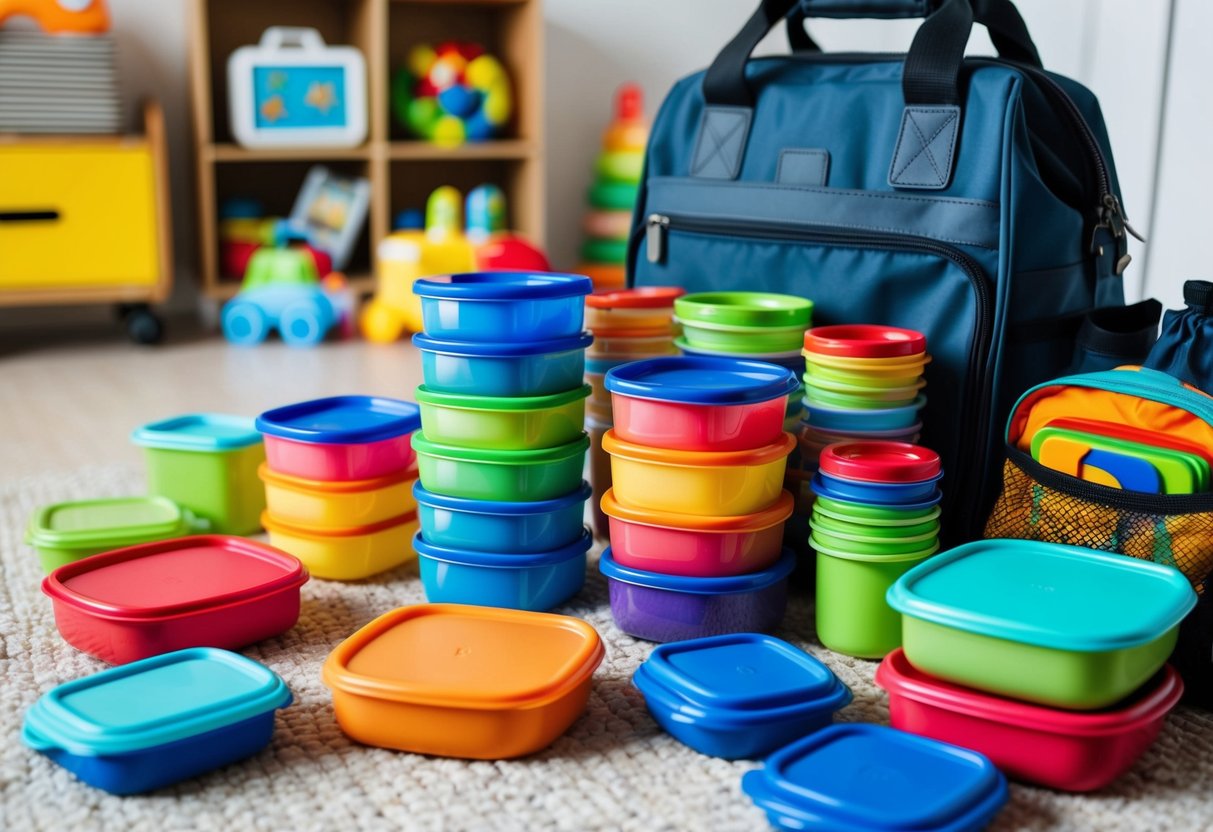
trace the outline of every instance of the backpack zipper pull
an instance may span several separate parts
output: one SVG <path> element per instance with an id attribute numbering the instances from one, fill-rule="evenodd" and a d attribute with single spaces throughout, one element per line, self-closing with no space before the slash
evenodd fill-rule
<path id="1" fill-rule="evenodd" d="M 661 263 L 664 257 L 665 235 L 670 223 L 670 217 L 654 213 L 649 215 L 647 219 L 646 238 L 646 255 L 649 263 Z"/>
<path id="2" fill-rule="evenodd" d="M 1100 218 L 1093 231 L 1091 249 L 1102 254 L 1102 248 L 1096 243 L 1099 229 L 1108 229 L 1116 245 L 1116 256 L 1114 264 L 1114 274 L 1121 275 L 1133 259 L 1127 252 L 1128 247 L 1127 236 L 1130 235 L 1143 243 L 1147 240 L 1129 224 L 1118 198 L 1114 194 L 1106 193 L 1103 198 L 1099 214 Z"/>

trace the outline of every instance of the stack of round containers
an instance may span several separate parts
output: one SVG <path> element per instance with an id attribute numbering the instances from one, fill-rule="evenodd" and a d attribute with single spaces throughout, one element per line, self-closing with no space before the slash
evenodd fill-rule
<path id="1" fill-rule="evenodd" d="M 829 444 L 820 454 L 819 469 L 811 484 L 817 498 L 812 511 L 810 544 L 817 553 L 817 634 L 822 643 L 836 652 L 864 658 L 880 658 L 901 645 L 901 620 L 885 601 L 886 593 L 899 577 L 939 551 L 939 482 L 943 476 L 939 456 L 934 451 L 907 443 L 884 441 Z"/>
<path id="2" fill-rule="evenodd" d="M 411 437 L 420 424 L 418 409 L 413 403 L 371 396 L 339 396 L 300 403 L 267 411 L 256 419 L 256 427 L 264 436 L 266 461 L 258 471 L 266 491 L 266 510 L 261 519 L 273 545 L 297 557 L 315 577 L 343 580 L 357 580 L 398 566 L 415 556 L 410 543 L 417 526 L 416 506 L 410 494 L 417 475 Z"/>
<path id="3" fill-rule="evenodd" d="M 587 552 L 593 540 L 584 525 L 584 509 L 591 492 L 582 477 L 589 441 L 583 429 L 589 385 L 584 384 L 585 352 L 593 337 L 583 332 L 584 298 L 591 290 L 591 280 L 582 276 L 550 273 L 488 272 L 418 280 L 413 286 L 421 304 L 425 332 L 413 337 L 421 355 L 424 384 L 416 390 L 423 428 L 414 439 L 420 481 L 415 490 L 421 529 L 414 542 L 428 600 L 543 611 L 555 607 L 577 593 L 583 585 Z"/>
<path id="4" fill-rule="evenodd" d="M 586 427 L 591 440 L 590 463 L 590 480 L 594 494 L 592 501 L 594 530 L 598 538 L 609 539 L 609 524 L 600 507 L 601 498 L 611 486 L 609 458 L 602 449 L 602 437 L 613 425 L 611 398 L 604 385 L 606 372 L 617 366 L 642 359 L 678 354 L 674 342 L 676 327 L 673 322 L 674 301 L 686 291 L 677 287 L 646 287 L 595 292 L 586 298 L 586 326 L 595 338 L 587 353 L 585 379 L 593 388 L 586 407 L 587 416 Z"/>
<path id="5" fill-rule="evenodd" d="M 671 357 L 640 361 L 610 369 L 604 381 L 612 396 L 615 425 L 604 435 L 603 446 L 611 458 L 613 485 L 601 502 L 609 518 L 612 546 L 603 553 L 599 567 L 608 580 L 611 608 L 617 625 L 630 635 L 653 641 L 673 641 L 727 633 L 773 630 L 782 618 L 795 555 L 782 547 L 783 525 L 792 510 L 792 497 L 782 490 L 786 459 L 796 440 L 782 429 L 788 395 L 797 387 L 792 371 L 766 363 L 714 357 Z"/>

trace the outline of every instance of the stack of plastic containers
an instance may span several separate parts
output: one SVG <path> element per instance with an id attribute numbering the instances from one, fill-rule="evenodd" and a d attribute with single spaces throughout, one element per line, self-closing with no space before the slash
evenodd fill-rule
<path id="1" fill-rule="evenodd" d="M 614 367 L 642 359 L 678 354 L 674 342 L 676 327 L 673 320 L 674 300 L 686 293 L 679 287 L 646 287 L 595 292 L 586 298 L 586 325 L 595 338 L 587 353 L 585 379 L 593 389 L 586 406 L 586 427 L 591 440 L 590 463 L 590 480 L 594 493 L 592 504 L 595 534 L 601 538 L 608 538 L 608 522 L 600 507 L 601 496 L 611 487 L 609 458 L 602 449 L 602 436 L 614 425 L 610 394 L 605 387 L 605 374 Z"/>
<path id="2" fill-rule="evenodd" d="M 817 598 L 816 613 L 818 638 L 830 649 L 853 656 L 879 659 L 901 644 L 901 621 L 885 600 L 886 591 L 900 576 L 938 551 L 941 464 L 936 452 L 908 443 L 875 441 L 831 444 L 820 453 L 820 468 L 811 485 L 818 498 L 812 511 L 810 544 L 817 554 Z"/>
<path id="3" fill-rule="evenodd" d="M 418 280 L 413 288 L 420 301 L 425 332 L 413 338 L 421 353 L 424 384 L 416 390 L 423 428 L 414 439 L 420 481 L 414 489 L 422 527 L 414 542 L 428 600 L 543 611 L 558 605 L 579 591 L 584 582 L 586 554 L 593 540 L 583 524 L 584 504 L 592 492 L 582 478 L 589 441 L 583 429 L 589 385 L 584 384 L 585 352 L 593 337 L 583 332 L 584 298 L 591 291 L 591 280 L 582 276 L 550 273 L 488 272 Z"/>
<path id="4" fill-rule="evenodd" d="M 261 519 L 273 545 L 298 557 L 315 577 L 343 580 L 358 580 L 395 567 L 414 557 L 410 542 L 417 525 L 416 507 L 410 489 L 417 476 L 411 439 L 420 424 L 417 404 L 387 398 L 364 396 L 339 396 L 300 403 L 267 411 L 257 418 L 256 427 L 264 435 L 266 460 L 259 472 L 265 486 L 266 510 Z"/>
<path id="5" fill-rule="evenodd" d="M 785 463 L 796 439 L 782 430 L 786 400 L 797 384 L 791 371 L 771 364 L 713 357 L 675 357 L 644 360 L 611 369 L 604 381 L 612 396 L 615 426 L 604 435 L 603 447 L 611 457 L 613 485 L 601 502 L 609 517 L 612 546 L 603 554 L 599 568 L 608 579 L 611 608 L 618 627 L 635 637 L 661 642 L 738 632 L 771 631 L 782 618 L 794 554 L 781 548 L 782 528 L 793 507 L 791 497 L 782 490 Z"/>

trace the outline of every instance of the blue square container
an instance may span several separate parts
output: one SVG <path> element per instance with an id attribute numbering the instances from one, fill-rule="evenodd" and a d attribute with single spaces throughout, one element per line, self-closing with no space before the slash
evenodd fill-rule
<path id="1" fill-rule="evenodd" d="M 89 785 L 120 795 L 148 792 L 251 756 L 266 746 L 273 735 L 274 711 L 290 704 L 292 697 L 284 682 L 268 668 L 232 652 L 211 648 L 191 648 L 145 659 L 62 684 L 42 696 L 26 714 L 22 735 L 24 743 L 63 766 Z"/>
<path id="2" fill-rule="evenodd" d="M 745 773 L 741 786 L 776 828 L 806 832 L 854 832 L 906 830 L 917 832 L 975 832 L 986 827 L 1009 798 L 1005 778 L 985 756 L 973 751 L 882 726 L 867 724 L 842 724 L 830 726 L 772 754 L 761 769 Z"/>
<path id="3" fill-rule="evenodd" d="M 414 335 L 412 341 L 420 351 L 424 383 L 431 391 L 459 394 L 514 397 L 554 394 L 581 387 L 585 370 L 585 351 L 594 339 L 587 333 L 546 340 L 531 340 L 520 334 L 513 336 L 516 340 L 489 343 L 440 339 L 427 333 Z"/>
<path id="4" fill-rule="evenodd" d="M 555 338 L 577 335 L 584 325 L 584 298 L 593 288 L 589 278 L 581 275 L 503 271 L 459 274 L 438 278 L 425 278 L 414 282 L 413 291 L 420 298 L 423 324 L 426 333 L 434 337 L 463 341 L 502 342 L 518 341 L 525 342 L 538 338 Z"/>
<path id="5" fill-rule="evenodd" d="M 654 649 L 647 661 L 638 668 L 633 678 L 655 720 L 671 735 L 700 753 L 729 759 L 760 758 L 793 740 L 831 724 L 835 712 L 851 702 L 852 693 L 823 663 L 777 637 L 751 633 L 740 633 L 664 644 Z"/>
<path id="6" fill-rule="evenodd" d="M 512 502 L 477 500 L 437 494 L 425 489 L 419 481 L 413 488 L 420 524 L 427 542 L 442 547 L 475 551 L 535 554 L 565 547 L 579 540 L 584 532 L 584 508 L 593 491 L 584 480 L 579 489 L 564 496 L 549 500 L 529 502 Z"/>

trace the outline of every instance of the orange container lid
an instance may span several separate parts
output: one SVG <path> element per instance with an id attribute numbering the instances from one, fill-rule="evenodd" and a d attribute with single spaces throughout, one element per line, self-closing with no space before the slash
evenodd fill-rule
<path id="1" fill-rule="evenodd" d="M 350 493 L 375 490 L 402 483 L 416 480 L 419 476 L 416 467 L 403 472 L 395 473 L 371 479 L 344 481 L 328 481 L 307 479 L 285 474 L 271 469 L 268 464 L 263 462 L 258 468 L 258 477 L 264 482 L 304 491 L 331 493 Z"/>
<path id="2" fill-rule="evenodd" d="M 686 294 L 686 290 L 682 287 L 662 286 L 653 286 L 628 289 L 612 289 L 595 292 L 587 296 L 585 302 L 587 306 L 597 309 L 650 309 L 672 307 L 674 300 Z"/>
<path id="3" fill-rule="evenodd" d="M 398 608 L 373 620 L 336 647 L 323 664 L 322 679 L 330 688 L 373 698 L 439 706 L 489 710 L 536 706 L 558 699 L 589 677 L 601 662 L 605 652 L 597 632 L 586 621 L 562 615 L 456 604 L 423 604 Z"/>
<path id="4" fill-rule="evenodd" d="M 672 322 L 668 325 L 655 327 L 623 327 L 617 328 L 613 327 L 591 326 L 590 329 L 596 338 L 613 339 L 628 339 L 647 340 L 661 338 L 672 340 L 678 332 L 678 328 Z"/>
<path id="5" fill-rule="evenodd" d="M 714 533 L 759 531 L 786 521 L 793 513 L 795 501 L 793 495 L 787 491 L 782 491 L 776 502 L 764 510 L 746 515 L 724 516 L 699 516 L 622 506 L 616 501 L 612 489 L 608 489 L 600 498 L 600 509 L 612 518 L 643 525 Z"/>
<path id="6" fill-rule="evenodd" d="M 340 538 L 371 534 L 400 525 L 408 524 L 417 520 L 416 510 L 375 524 L 337 529 L 304 525 L 294 522 L 285 522 L 266 511 L 262 511 L 260 520 L 264 530 L 299 536 L 321 538 Z"/>
<path id="7" fill-rule="evenodd" d="M 758 448 L 733 451 L 699 451 L 667 449 L 633 443 L 618 438 L 613 429 L 604 434 L 602 442 L 604 450 L 611 455 L 627 459 L 677 466 L 723 467 L 728 466 L 749 466 L 767 464 L 786 457 L 797 446 L 797 439 L 793 434 L 785 432 L 780 439 L 769 445 Z"/>

